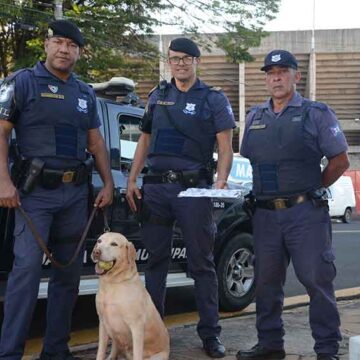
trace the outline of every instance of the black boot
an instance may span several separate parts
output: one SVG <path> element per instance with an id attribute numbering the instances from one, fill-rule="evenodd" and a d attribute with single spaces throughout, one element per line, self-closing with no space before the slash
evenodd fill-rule
<path id="1" fill-rule="evenodd" d="M 321 354 L 317 354 L 317 360 L 339 360 L 339 357 L 337 355 Z"/>
<path id="2" fill-rule="evenodd" d="M 237 360 L 262 360 L 271 359 L 275 360 L 280 359 L 284 359 L 286 355 L 285 351 L 282 349 L 272 349 L 266 348 L 260 345 L 261 344 L 256 344 L 254 347 L 249 350 L 241 351 L 238 352 L 236 356 Z"/>
<path id="3" fill-rule="evenodd" d="M 203 347 L 207 355 L 212 358 L 221 358 L 225 357 L 225 348 L 223 344 L 221 342 L 218 337 L 210 337 L 203 340 Z"/>
<path id="4" fill-rule="evenodd" d="M 49 353 L 42 351 L 38 360 L 78 360 L 81 358 L 77 358 L 73 356 L 69 350 L 64 350 L 64 351 L 53 353 Z"/>

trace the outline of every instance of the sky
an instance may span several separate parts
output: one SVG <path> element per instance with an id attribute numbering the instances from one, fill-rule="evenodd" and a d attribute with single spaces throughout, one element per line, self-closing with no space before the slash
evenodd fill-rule
<path id="1" fill-rule="evenodd" d="M 360 28 L 360 0 L 281 0 L 278 12 L 275 19 L 265 25 L 265 31 L 298 30 L 311 30 L 313 26 L 313 13 L 315 13 L 315 18 L 314 25 L 315 29 L 332 29 L 355 28 Z M 171 34 L 175 34 L 181 32 L 177 27 L 163 25 L 156 29 L 154 33 Z M 216 32 L 221 31 L 221 28 L 217 28 L 212 25 L 206 24 L 200 27 L 200 32 Z M 177 15 L 184 16 L 182 12 Z M 315 12 L 314 9 L 314 1 L 315 3 Z M 204 26 L 206 30 L 202 30 Z"/>
<path id="2" fill-rule="evenodd" d="M 308 30 L 313 28 L 313 10 L 315 1 L 315 29 L 330 29 L 353 28 L 360 28 L 360 0 L 285 0 L 281 0 L 280 9 L 276 16 L 277 17 L 266 25 L 265 30 L 270 31 L 293 30 Z"/>

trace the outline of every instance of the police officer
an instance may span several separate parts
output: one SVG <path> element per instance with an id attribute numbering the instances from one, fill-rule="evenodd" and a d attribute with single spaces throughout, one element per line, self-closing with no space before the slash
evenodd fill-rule
<path id="1" fill-rule="evenodd" d="M 86 169 L 86 149 L 95 156 L 95 163 L 104 184 L 93 205 L 101 208 L 112 203 L 113 185 L 106 148 L 99 129 L 100 121 L 97 114 L 95 97 L 91 88 L 76 78 L 72 72 L 84 43 L 83 36 L 74 24 L 63 19 L 50 23 L 45 43 L 46 61 L 37 63 L 32 69 L 24 69 L 13 74 L 1 86 L 0 103 L 0 206 L 11 208 L 21 206 L 27 212 L 40 235 L 47 243 L 51 227 L 51 248 L 55 258 L 65 264 L 72 256 L 86 224 L 88 213 L 88 177 L 90 168 Z M 15 227 L 14 264 L 8 279 L 0 344 L 0 359 L 21 360 L 28 331 L 38 294 L 43 253 L 20 213 L 16 211 Z M 68 268 L 53 268 L 49 279 L 47 313 L 47 326 L 40 360 L 74 360 L 68 348 L 72 311 L 77 297 L 83 254 L 80 253 L 76 261 Z M 33 188 L 29 187 L 24 191 L 16 189 L 8 171 L 8 138 L 14 127 L 20 156 L 36 175 L 32 179 L 29 173 L 25 174 L 25 183 L 31 179 Z"/>
<path id="2" fill-rule="evenodd" d="M 282 50 L 273 50 L 266 56 L 264 66 L 260 69 L 265 72 L 266 85 L 271 97 L 268 101 L 252 109 L 247 116 L 245 130 L 241 147 L 241 154 L 250 160 L 253 170 L 253 190 L 256 200 L 256 208 L 253 220 L 255 249 L 255 264 L 257 284 L 256 299 L 258 342 L 251 350 L 238 352 L 237 359 L 283 359 L 285 355 L 283 338 L 284 334 L 283 323 L 281 318 L 284 295 L 283 288 L 286 276 L 286 270 L 291 259 L 298 279 L 305 287 L 310 298 L 310 324 L 315 342 L 314 348 L 318 360 L 338 359 L 337 354 L 341 335 L 339 329 L 340 321 L 334 294 L 333 281 L 336 273 L 332 245 L 331 225 L 324 189 L 334 183 L 349 166 L 346 141 L 335 114 L 327 105 L 304 98 L 294 89 L 301 78 L 296 58 L 290 52 Z M 327 157 L 328 163 L 322 173 L 320 164 L 322 157 Z"/>
<path id="3" fill-rule="evenodd" d="M 170 83 L 162 83 L 151 93 L 141 127 L 142 133 L 137 146 L 131 171 L 129 175 L 127 197 L 131 208 L 136 211 L 135 199 L 140 199 L 141 195 L 136 183 L 136 178 L 142 169 L 146 159 L 149 170 L 148 174 L 144 179 L 144 201 L 150 211 L 150 217 L 143 223 L 142 232 L 144 244 L 149 253 L 148 267 L 145 272 L 146 286 L 159 312 L 163 317 L 167 273 L 171 254 L 172 224 L 176 219 L 182 231 L 187 252 L 188 270 L 195 283 L 195 295 L 200 317 L 197 329 L 205 351 L 210 357 L 219 358 L 225 356 L 225 349 L 218 337 L 222 328 L 218 325 L 218 288 L 213 256 L 214 236 L 214 225 L 212 215 L 212 205 L 209 198 L 177 198 L 178 193 L 189 187 L 210 187 L 213 180 L 213 157 L 214 145 L 217 140 L 218 148 L 217 179 L 214 188 L 225 188 L 232 161 L 232 129 L 235 125 L 232 110 L 228 100 L 220 89 L 211 88 L 196 77 L 196 70 L 200 60 L 200 52 L 198 47 L 192 40 L 185 38 L 175 38 L 170 44 L 168 51 L 168 62 L 173 77 Z"/>

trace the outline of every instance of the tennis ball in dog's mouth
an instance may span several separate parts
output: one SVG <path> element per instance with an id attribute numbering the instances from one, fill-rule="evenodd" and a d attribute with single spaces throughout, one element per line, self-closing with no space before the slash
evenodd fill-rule
<path id="1" fill-rule="evenodd" d="M 98 265 L 102 270 L 109 270 L 111 269 L 113 265 L 113 261 L 100 261 L 99 260 Z"/>

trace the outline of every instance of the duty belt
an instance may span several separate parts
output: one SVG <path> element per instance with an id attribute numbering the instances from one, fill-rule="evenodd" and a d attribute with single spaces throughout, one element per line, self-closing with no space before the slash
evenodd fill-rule
<path id="1" fill-rule="evenodd" d="M 308 194 L 300 194 L 302 195 L 298 195 L 291 197 L 281 198 L 277 198 L 266 200 L 256 200 L 256 207 L 272 210 L 278 210 L 283 209 L 290 208 L 293 206 L 304 202 L 310 200 L 310 198 Z"/>
<path id="2" fill-rule="evenodd" d="M 66 184 L 73 183 L 76 185 L 80 185 L 88 181 L 88 176 L 90 172 L 90 169 L 88 169 L 84 166 L 79 166 L 77 169 L 59 170 L 44 168 L 41 173 L 40 178 L 40 183 L 43 187 L 48 189 L 52 189 L 56 188 L 62 184 Z"/>
<path id="3" fill-rule="evenodd" d="M 46 178 L 49 177 L 57 178 L 59 182 L 66 183 L 76 182 L 75 181 L 77 177 L 77 171 L 75 170 L 58 170 L 44 168 L 41 176 Z"/>
<path id="4" fill-rule="evenodd" d="M 182 177 L 182 172 L 180 171 L 176 171 L 170 170 L 160 174 L 150 174 L 143 177 L 144 184 L 169 183 L 178 183 L 181 181 Z"/>
<path id="5" fill-rule="evenodd" d="M 184 185 L 188 187 L 193 186 L 197 186 L 200 180 L 208 180 L 207 171 L 204 169 L 197 170 L 185 170 L 183 171 L 169 170 L 162 173 L 157 173 L 151 172 L 143 177 L 143 184 L 153 184 L 170 183 L 174 184 L 178 183 Z"/>

